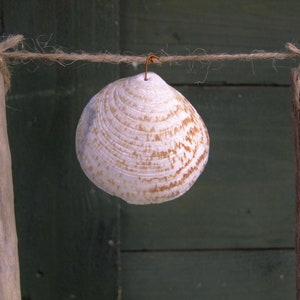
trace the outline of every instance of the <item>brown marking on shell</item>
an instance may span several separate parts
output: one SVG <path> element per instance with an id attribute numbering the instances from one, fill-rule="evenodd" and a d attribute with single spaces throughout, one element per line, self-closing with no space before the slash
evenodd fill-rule
<path id="1" fill-rule="evenodd" d="M 159 134 L 155 134 L 155 141 L 160 141 L 161 140 L 161 136 Z"/>

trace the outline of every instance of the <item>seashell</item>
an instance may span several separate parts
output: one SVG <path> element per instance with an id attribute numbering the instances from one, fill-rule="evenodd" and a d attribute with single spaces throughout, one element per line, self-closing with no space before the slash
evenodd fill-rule
<path id="1" fill-rule="evenodd" d="M 208 160 L 209 150 L 209 138 L 207 129 L 203 121 L 195 109 L 182 94 L 166 83 L 163 79 L 153 72 L 149 72 L 147 81 L 142 73 L 131 77 L 120 79 L 106 86 L 92 98 L 83 111 L 76 131 L 76 151 L 81 167 L 89 179 L 98 187 L 110 194 L 121 198 L 130 204 L 142 204 L 159 203 L 175 199 L 190 189 L 204 169 Z"/>

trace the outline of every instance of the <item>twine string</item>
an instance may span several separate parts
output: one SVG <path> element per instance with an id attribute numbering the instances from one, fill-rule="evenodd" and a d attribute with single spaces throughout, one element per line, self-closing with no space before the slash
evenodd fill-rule
<path id="1" fill-rule="evenodd" d="M 20 61 L 33 60 L 39 60 L 56 62 L 62 64 L 67 61 L 72 62 L 79 61 L 83 62 L 106 63 L 116 64 L 127 63 L 143 64 L 147 61 L 147 56 L 139 56 L 104 53 L 98 53 L 94 54 L 90 53 L 67 53 L 58 49 L 50 53 L 44 52 L 36 52 L 28 51 L 22 47 L 19 49 L 19 45 L 23 45 L 24 39 L 23 35 L 13 35 L 8 37 L 0 43 L 0 69 L 3 74 L 7 91 L 10 85 L 10 74 L 6 62 L 11 59 Z M 181 55 L 159 56 L 159 62 L 153 62 L 155 63 L 166 63 L 188 61 L 208 62 L 242 60 L 266 60 L 270 59 L 277 60 L 282 60 L 300 57 L 300 49 L 292 43 L 285 43 L 286 52 L 268 52 L 262 51 L 250 53 L 245 53 L 229 54 L 225 53 L 213 54 L 185 55 Z"/>

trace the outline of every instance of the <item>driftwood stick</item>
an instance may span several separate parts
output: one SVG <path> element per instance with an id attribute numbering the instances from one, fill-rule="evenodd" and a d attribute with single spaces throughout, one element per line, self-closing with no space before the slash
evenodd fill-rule
<path id="1" fill-rule="evenodd" d="M 298 69 L 292 69 L 291 71 L 292 103 L 292 115 L 294 138 L 295 159 L 296 185 L 296 229 L 295 227 L 296 235 L 295 237 L 296 241 L 296 278 L 297 300 L 300 300 L 300 73 Z"/>
<path id="2" fill-rule="evenodd" d="M 5 87 L 2 72 L 0 72 L 0 300 L 21 300 L 20 283 L 17 237 L 14 208 L 14 202 L 13 187 L 11 163 L 11 158 L 7 132 L 5 97 Z"/>

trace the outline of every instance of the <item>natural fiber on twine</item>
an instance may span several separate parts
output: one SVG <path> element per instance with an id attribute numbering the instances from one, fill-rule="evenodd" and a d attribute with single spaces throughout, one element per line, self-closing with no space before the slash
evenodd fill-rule
<path id="1" fill-rule="evenodd" d="M 23 49 L 19 50 L 18 46 L 23 44 L 24 38 L 22 35 L 13 35 L 8 37 L 0 43 L 0 70 L 2 71 L 4 78 L 7 91 L 10 85 L 10 74 L 6 64 L 7 59 L 21 60 L 19 61 L 30 60 L 39 60 L 57 62 L 62 64 L 66 61 L 72 61 L 70 62 L 80 61 L 117 64 L 122 63 L 133 63 L 140 64 L 145 63 L 147 56 L 136 56 L 115 54 L 103 53 L 98 53 L 94 54 L 88 53 L 67 53 L 57 49 L 53 52 L 49 53 L 45 52 L 31 52 Z M 293 44 L 287 43 L 285 52 L 264 52 L 264 51 L 249 53 L 227 54 L 226 53 L 214 54 L 186 55 L 162 56 L 159 57 L 159 62 L 162 63 L 170 62 L 191 61 L 206 62 L 221 61 L 244 60 L 266 60 L 270 59 L 277 60 L 282 60 L 300 57 L 300 49 Z"/>

